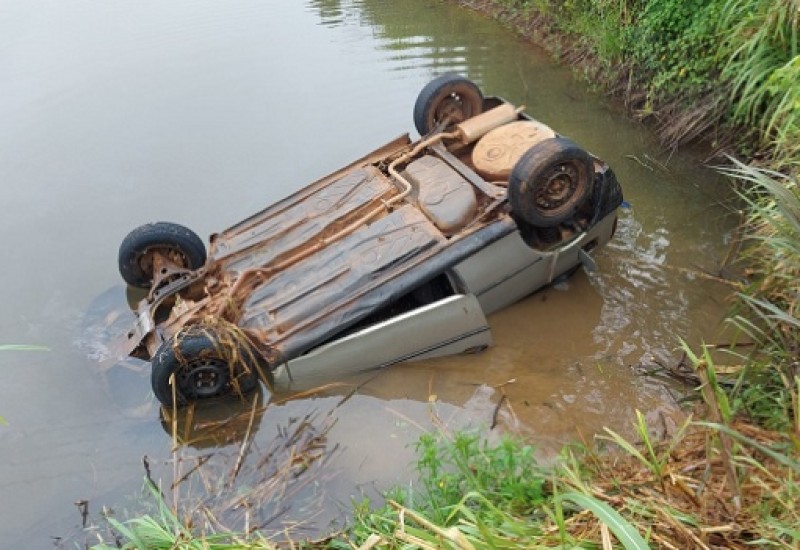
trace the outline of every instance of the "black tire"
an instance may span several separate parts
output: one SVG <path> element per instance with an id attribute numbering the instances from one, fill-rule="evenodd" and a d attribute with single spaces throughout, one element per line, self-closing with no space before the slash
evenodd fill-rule
<path id="1" fill-rule="evenodd" d="M 559 136 L 542 141 L 526 151 L 513 168 L 509 180 L 508 193 L 512 211 L 528 223 L 538 227 L 552 227 L 571 219 L 590 195 L 594 173 L 593 162 L 589 154 L 570 140 Z"/>
<path id="2" fill-rule="evenodd" d="M 204 243 L 194 232 L 184 226 L 167 222 L 158 222 L 140 226 L 129 233 L 123 240 L 119 249 L 118 262 L 119 270 L 123 280 L 130 285 L 142 288 L 149 288 L 152 284 L 154 278 L 152 262 L 152 252 L 159 251 L 166 253 L 172 262 L 185 268 L 193 270 L 202 267 L 206 260 L 206 252 Z"/>
<path id="3" fill-rule="evenodd" d="M 423 136 L 428 134 L 447 118 L 451 121 L 446 129 L 450 129 L 457 124 L 482 112 L 483 108 L 483 95 L 478 86 L 468 79 L 456 74 L 445 74 L 429 82 L 421 91 L 416 101 L 414 109 L 414 123 L 419 134 Z"/>
<path id="4" fill-rule="evenodd" d="M 170 379 L 174 373 L 176 404 L 182 406 L 200 400 L 234 394 L 244 394 L 252 392 L 258 386 L 259 372 L 268 375 L 267 365 L 260 353 L 249 342 L 223 343 L 215 331 L 206 328 L 190 327 L 162 344 L 152 359 L 151 384 L 156 397 L 164 406 L 173 406 L 173 390 Z M 234 342 L 229 337 L 223 340 Z"/>

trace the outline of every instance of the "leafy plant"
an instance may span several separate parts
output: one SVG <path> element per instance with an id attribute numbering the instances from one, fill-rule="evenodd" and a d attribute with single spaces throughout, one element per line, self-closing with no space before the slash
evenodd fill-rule
<path id="1" fill-rule="evenodd" d="M 597 499 L 582 493 L 570 492 L 561 495 L 557 497 L 556 502 L 570 501 L 581 507 L 591 511 L 614 533 L 625 549 L 630 550 L 648 550 L 650 547 L 635 528 L 618 513 L 607 504 Z"/>
<path id="2" fill-rule="evenodd" d="M 727 31 L 723 36 L 723 48 L 730 52 L 721 76 L 731 82 L 736 99 L 732 115 L 736 120 L 759 128 L 765 143 L 774 146 L 777 164 L 798 166 L 800 150 L 800 88 L 797 84 L 800 79 L 800 20 L 796 0 L 727 0 L 719 22 Z"/>
<path id="3" fill-rule="evenodd" d="M 649 73 L 651 92 L 660 92 L 675 96 L 700 97 L 713 86 L 720 68 L 715 54 L 718 43 L 717 34 L 717 24 L 724 0 L 666 0 L 646 3 L 631 33 L 630 47 L 636 64 Z"/>
<path id="4" fill-rule="evenodd" d="M 420 488 L 403 492 L 399 501 L 394 500 L 395 492 L 388 496 L 388 505 L 371 510 L 366 502 L 359 503 L 350 535 L 351 548 L 377 544 L 382 548 L 516 549 L 561 545 L 580 547 L 592 546 L 593 536 L 584 532 L 585 511 L 591 511 L 597 518 L 591 523 L 613 533 L 626 549 L 649 548 L 636 527 L 602 500 L 595 497 L 582 481 L 584 473 L 571 453 L 565 457 L 570 467 L 562 468 L 560 464 L 545 468 L 537 464 L 531 447 L 516 439 L 506 437 L 493 446 L 473 434 L 459 433 L 450 438 L 442 434 L 424 434 L 417 445 Z M 570 487 L 568 491 L 560 493 L 560 487 Z"/>
<path id="5" fill-rule="evenodd" d="M 460 503 L 465 493 L 475 492 L 487 495 L 503 509 L 517 513 L 530 513 L 531 509 L 541 502 L 545 477 L 541 468 L 536 465 L 532 446 L 521 446 L 514 440 L 505 437 L 498 446 L 490 446 L 476 434 L 458 433 L 451 442 L 445 444 L 432 434 L 423 434 L 416 447 L 419 458 L 417 466 L 426 494 L 429 498 L 437 521 L 444 521 L 452 508 Z"/>

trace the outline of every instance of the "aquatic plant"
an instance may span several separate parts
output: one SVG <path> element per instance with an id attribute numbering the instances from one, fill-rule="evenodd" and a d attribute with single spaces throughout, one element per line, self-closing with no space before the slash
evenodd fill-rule
<path id="1" fill-rule="evenodd" d="M 103 543 L 93 546 L 93 550 L 115 550 L 120 548 L 124 550 L 170 550 L 174 549 L 189 550 L 223 550 L 270 549 L 275 548 L 264 540 L 249 542 L 242 541 L 234 535 L 222 534 L 204 534 L 198 537 L 187 527 L 167 505 L 157 487 L 150 482 L 146 484 L 157 507 L 157 515 L 145 515 L 123 522 L 111 517 L 107 518 L 109 523 L 127 542 L 121 546 L 117 545 L 111 546 Z"/>

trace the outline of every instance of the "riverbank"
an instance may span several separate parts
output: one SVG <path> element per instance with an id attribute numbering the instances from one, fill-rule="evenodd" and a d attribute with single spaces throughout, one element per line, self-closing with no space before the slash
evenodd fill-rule
<path id="1" fill-rule="evenodd" d="M 795 85 L 800 79 L 797 6 L 794 0 L 714 0 L 710 2 L 654 2 L 586 0 L 563 2 L 544 0 L 450 0 L 456 4 L 494 18 L 527 39 L 543 47 L 560 62 L 569 65 L 589 83 L 620 99 L 631 116 L 652 126 L 666 149 L 700 143 L 709 149 L 709 158 L 721 159 L 731 154 L 748 162 L 796 174 L 800 165 L 800 89 Z"/>

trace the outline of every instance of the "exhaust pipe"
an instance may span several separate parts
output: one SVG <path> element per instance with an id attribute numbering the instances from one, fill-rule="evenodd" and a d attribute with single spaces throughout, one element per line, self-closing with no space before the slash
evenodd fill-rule
<path id="1" fill-rule="evenodd" d="M 467 120 L 457 125 L 455 130 L 461 142 L 465 145 L 475 141 L 493 129 L 515 120 L 524 107 L 516 108 L 513 105 L 506 103 L 489 110 Z"/>

